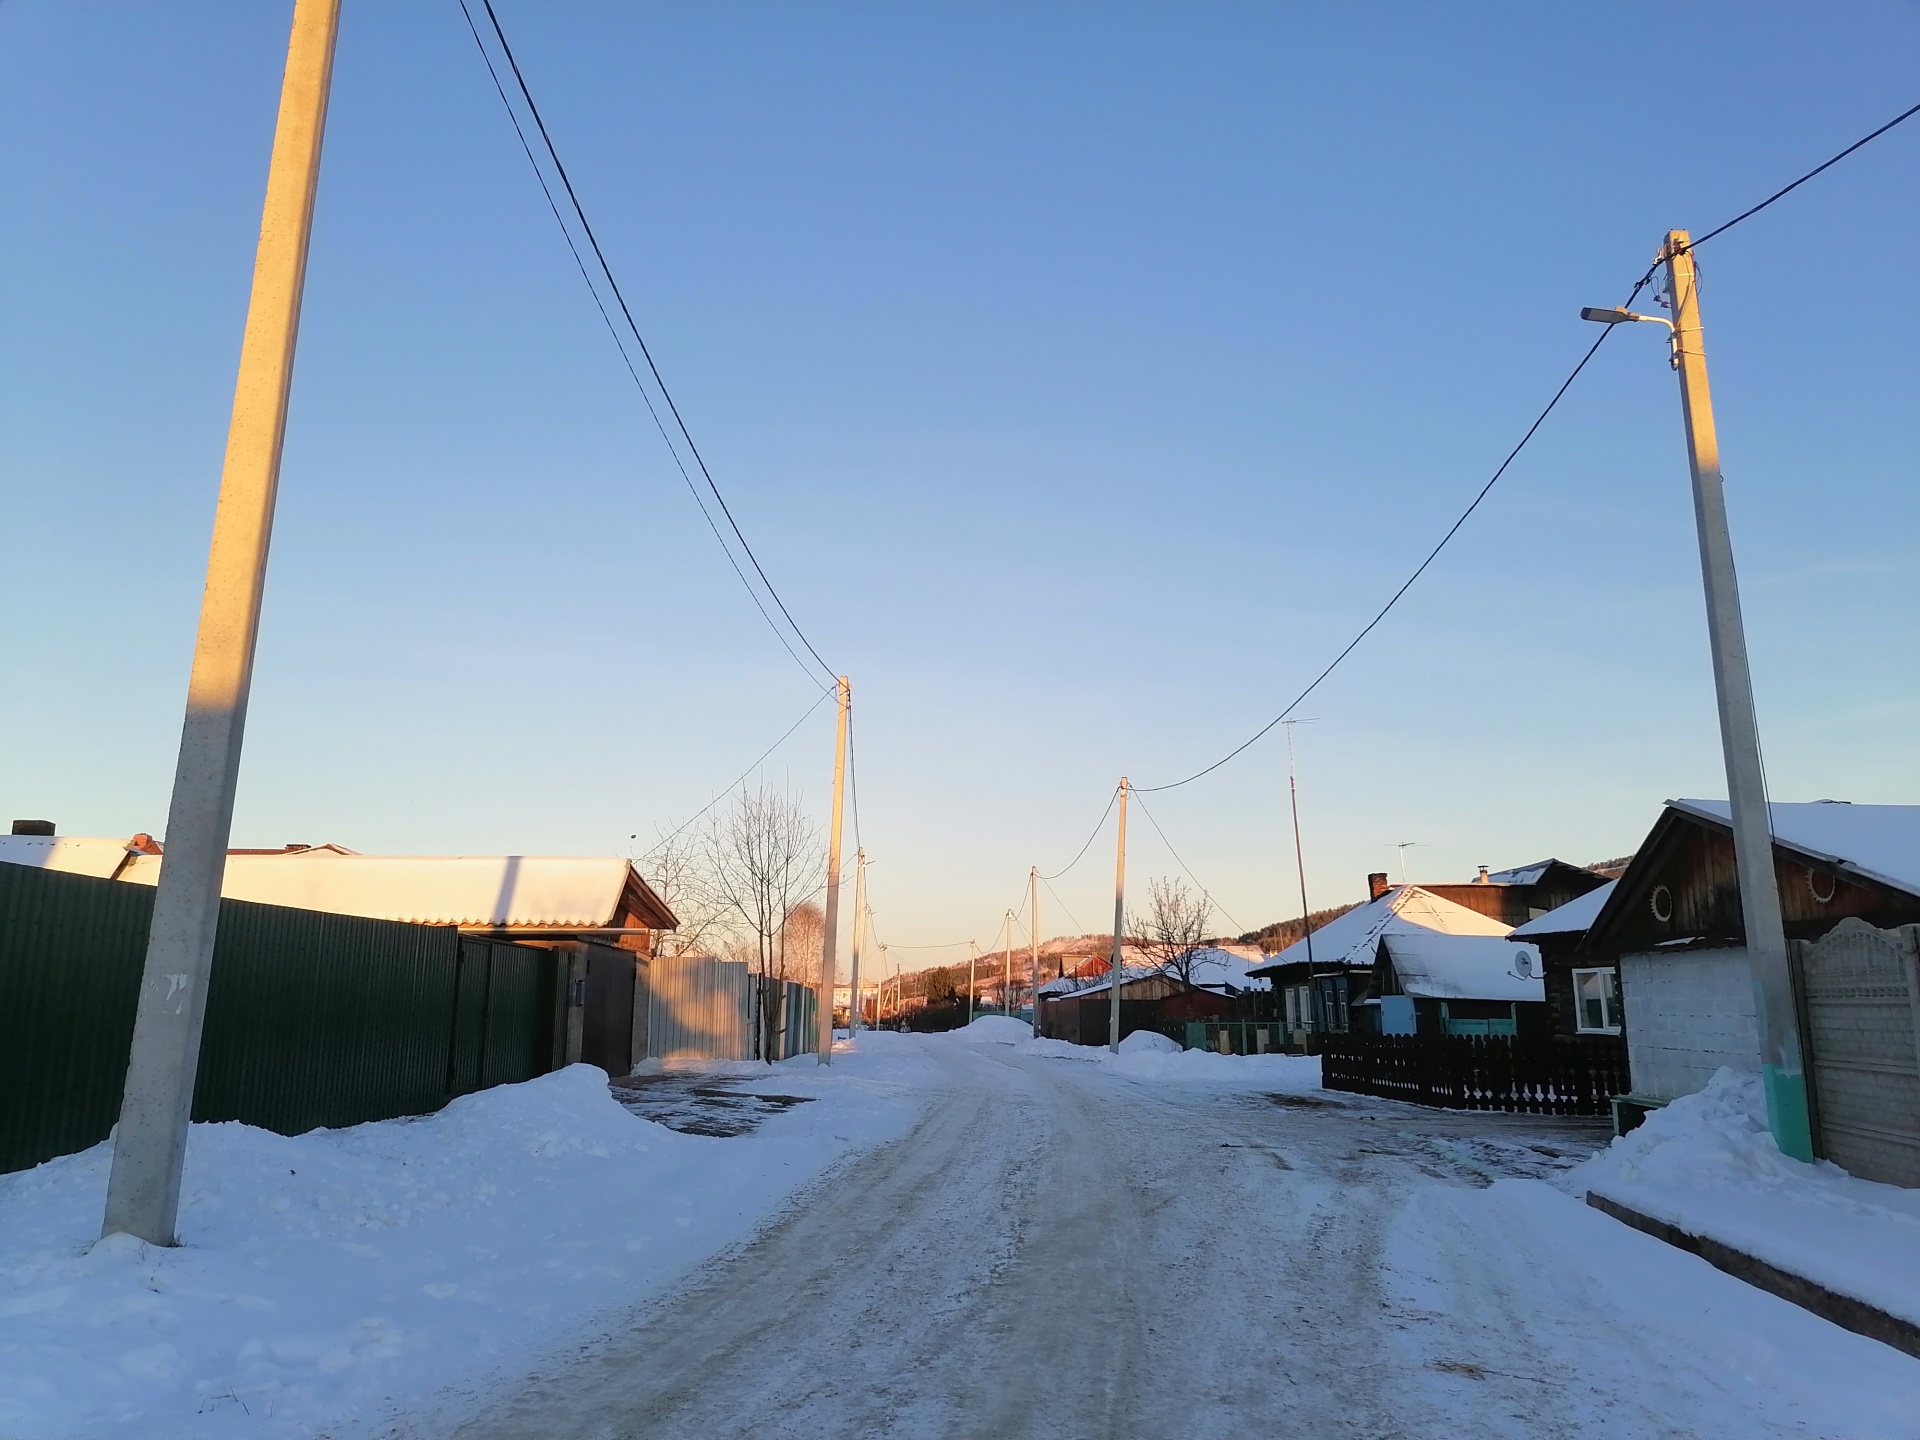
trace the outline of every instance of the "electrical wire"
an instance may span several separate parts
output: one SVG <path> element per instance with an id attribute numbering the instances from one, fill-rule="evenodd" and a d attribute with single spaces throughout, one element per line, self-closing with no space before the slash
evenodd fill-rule
<path id="1" fill-rule="evenodd" d="M 1608 337 L 1613 327 L 1608 325 L 1590 347 L 1503 462 L 1416 569 L 1364 627 L 1287 707 L 1240 745 L 1211 764 L 1181 779 L 1158 786 L 1134 787 L 1135 793 L 1151 793 L 1178 788 L 1205 776 L 1234 759 L 1280 724 L 1348 657 L 1397 604 L 1463 526 L 1529 442 Z M 1920 112 L 1918 104 L 1858 140 L 1754 206 L 1690 242 L 1689 249 L 1695 249 L 1749 219 L 1826 170 Z M 1635 284 L 1622 309 L 1630 307 L 1663 263 L 1657 259 Z"/>
<path id="2" fill-rule="evenodd" d="M 1060 870 L 1049 875 L 1042 875 L 1040 879 L 1049 880 L 1060 878 L 1074 868 L 1085 855 L 1104 827 L 1107 817 L 1112 811 L 1118 797 L 1119 790 L 1116 784 L 1105 810 L 1074 859 Z"/>
<path id="3" fill-rule="evenodd" d="M 1229 922 L 1239 934 L 1245 929 L 1213 896 L 1210 890 L 1198 878 L 1173 846 L 1157 820 L 1142 801 L 1137 801 L 1141 812 L 1145 815 L 1172 857 L 1193 883 L 1200 888 L 1202 896 L 1212 909 L 1217 909 Z"/>
<path id="4" fill-rule="evenodd" d="M 630 332 L 691 456 L 739 545 L 795 637 L 832 680 L 839 678 L 802 630 L 770 580 L 717 485 L 639 329 L 548 130 L 490 0 L 481 0 L 492 30 L 575 215 Z M 713 521 L 633 365 L 592 280 L 533 151 L 474 20 L 467 0 L 458 1 L 491 77 L 584 277 L 655 423 L 716 536 L 770 626 L 780 633 Z"/>
<path id="5" fill-rule="evenodd" d="M 756 770 L 795 733 L 832 692 L 823 690 L 797 720 L 744 771 L 699 811 L 685 821 L 638 858 L 645 861 L 663 849 L 689 827 L 708 813 Z"/>

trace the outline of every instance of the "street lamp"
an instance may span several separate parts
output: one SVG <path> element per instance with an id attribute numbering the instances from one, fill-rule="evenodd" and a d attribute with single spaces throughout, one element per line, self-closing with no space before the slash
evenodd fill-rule
<path id="1" fill-rule="evenodd" d="M 1678 373 L 1690 464 L 1712 660 L 1729 796 L 1744 932 L 1761 1038 L 1761 1068 L 1771 1132 L 1782 1153 L 1809 1162 L 1813 1158 L 1807 1089 L 1776 874 L 1756 715 L 1703 347 L 1696 271 L 1689 232 L 1670 231 L 1656 262 L 1665 265 L 1672 322 L 1619 309 L 1583 308 L 1582 319 L 1604 324 L 1657 321 L 1669 328 L 1671 363 Z"/>

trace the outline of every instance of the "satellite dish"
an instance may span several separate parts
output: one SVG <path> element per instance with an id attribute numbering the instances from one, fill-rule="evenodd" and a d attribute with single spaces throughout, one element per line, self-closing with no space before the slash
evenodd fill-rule
<path id="1" fill-rule="evenodd" d="M 1515 971 L 1520 978 L 1533 978 L 1533 964 L 1531 952 L 1523 949 L 1518 954 L 1515 961 Z"/>

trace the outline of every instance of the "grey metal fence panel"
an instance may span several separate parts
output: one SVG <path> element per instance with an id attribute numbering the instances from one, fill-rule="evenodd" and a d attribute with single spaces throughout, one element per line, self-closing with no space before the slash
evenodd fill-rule
<path id="1" fill-rule="evenodd" d="M 1849 916 L 1816 943 L 1798 942 L 1795 947 L 1805 1004 L 1811 1078 L 1820 1152 L 1856 1176 L 1920 1188 L 1920 925 L 1885 931 Z"/>
<path id="2" fill-rule="evenodd" d="M 741 1060 L 751 1058 L 752 982 L 747 963 L 703 956 L 661 957 L 649 961 L 648 1054 L 655 1059 L 701 1058 Z"/>

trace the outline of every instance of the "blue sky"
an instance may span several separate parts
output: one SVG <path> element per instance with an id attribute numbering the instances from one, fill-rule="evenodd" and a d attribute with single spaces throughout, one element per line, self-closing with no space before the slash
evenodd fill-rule
<path id="1" fill-rule="evenodd" d="M 1033 864 L 1065 864 L 1123 773 L 1153 785 L 1208 763 L 1270 717 L 1343 644 L 1459 511 L 1592 338 L 1577 307 L 1619 302 L 1669 226 L 1707 230 L 1915 101 L 1915 4 L 1604 6 L 539 5 L 499 0 L 502 16 L 669 383 L 766 567 L 818 646 L 857 686 L 861 820 L 882 934 L 899 945 L 989 935 Z M 346 0 L 235 843 L 336 840 L 364 850 L 611 852 L 680 822 L 795 721 L 814 692 L 753 611 L 638 406 L 451 1 L 373 5 Z M 9 601 L 0 630 L 0 809 L 103 835 L 163 826 L 290 6 L 74 4 L 11 0 L 0 23 L 0 477 Z M 1631 850 L 1666 796 L 1723 794 L 1675 387 L 1653 326 L 1618 334 L 1450 551 L 1302 713 L 1302 808 L 1315 903 L 1351 900 L 1407 839 L 1410 878 Z M 1701 251 L 1704 316 L 1774 796 L 1920 803 L 1917 566 L 1920 120 Z M 1184 859 L 1245 927 L 1296 906 L 1279 735 L 1202 782 L 1148 801 Z M 768 764 L 824 815 L 832 729 L 824 706 Z M 1102 843 L 1059 886 L 1048 929 L 1103 926 L 1112 856 Z M 1134 883 L 1174 867 L 1150 826 L 1136 825 Z"/>

